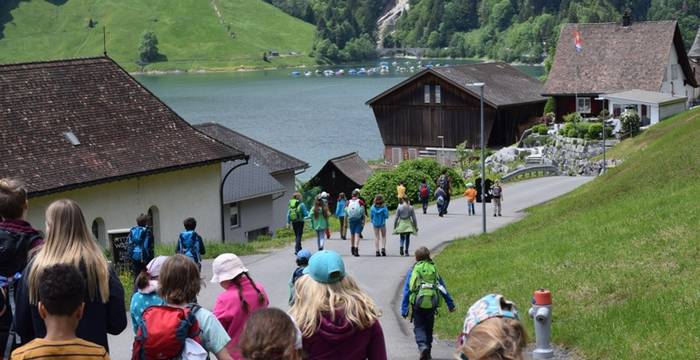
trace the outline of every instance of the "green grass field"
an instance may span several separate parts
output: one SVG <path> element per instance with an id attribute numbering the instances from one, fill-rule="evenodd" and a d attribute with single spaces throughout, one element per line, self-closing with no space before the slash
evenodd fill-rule
<path id="1" fill-rule="evenodd" d="M 32 0 L 26 1 L 6 0 L 0 3 L 0 63 L 8 63 L 67 58 L 98 56 L 102 54 L 103 46 L 102 26 L 106 26 L 108 54 L 132 72 L 140 69 L 136 64 L 139 43 L 143 32 L 147 30 L 154 31 L 159 41 L 160 52 L 168 60 L 148 65 L 145 70 L 212 70 L 228 71 L 246 68 L 262 68 L 296 66 L 314 63 L 309 56 L 314 34 L 314 26 L 290 16 L 262 0 L 147 0 Z M 269 64 L 261 59 L 264 51 L 278 50 L 283 56 L 273 58 Z M 94 28 L 88 28 L 90 18 L 98 22 Z M 299 55 L 288 55 L 292 51 Z"/>
<path id="2" fill-rule="evenodd" d="M 485 293 L 499 292 L 516 301 L 530 334 L 534 338 L 532 322 L 526 318 L 532 291 L 541 287 L 551 288 L 554 298 L 553 341 L 576 349 L 583 357 L 591 359 L 695 359 L 700 353 L 700 216 L 700 109 L 686 112 L 653 127 L 638 137 L 622 142 L 611 156 L 627 160 L 623 164 L 568 195 L 532 209 L 524 220 L 490 234 L 462 239 L 450 245 L 437 257 L 436 262 L 460 308 L 456 313 L 441 314 L 437 327 L 442 338 L 452 339 L 459 335 L 467 307 Z"/>

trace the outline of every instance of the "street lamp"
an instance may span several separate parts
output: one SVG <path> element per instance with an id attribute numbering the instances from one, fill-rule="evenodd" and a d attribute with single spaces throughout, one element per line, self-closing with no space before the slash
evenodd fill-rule
<path id="1" fill-rule="evenodd" d="M 604 174 L 606 171 L 606 127 L 607 119 L 603 118 L 601 118 L 603 127 L 602 133 L 603 143 L 603 166 L 602 173 Z M 594 100 L 597 100 L 602 101 L 602 105 L 604 109 L 605 103 L 605 98 L 601 97 L 599 97 Z"/>
<path id="2" fill-rule="evenodd" d="M 436 137 L 439 139 L 440 139 L 441 142 L 441 146 L 444 150 L 445 145 L 444 144 L 444 136 L 440 135 Z"/>
<path id="3" fill-rule="evenodd" d="M 485 83 L 481 82 L 475 82 L 473 83 L 467 83 L 466 86 L 479 87 L 480 91 L 480 135 L 481 157 L 481 180 L 482 223 L 482 232 L 486 234 L 486 200 L 485 202 L 486 188 L 485 156 L 484 115 L 484 89 Z"/>

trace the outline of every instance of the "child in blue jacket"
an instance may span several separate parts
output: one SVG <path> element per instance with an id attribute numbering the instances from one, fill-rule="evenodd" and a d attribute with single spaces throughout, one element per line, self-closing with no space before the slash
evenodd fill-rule
<path id="1" fill-rule="evenodd" d="M 375 195 L 374 203 L 370 209 L 370 219 L 373 226 L 375 237 L 376 256 L 386 256 L 386 221 L 389 217 L 389 213 L 381 194 Z M 380 242 L 381 244 L 381 253 L 380 250 Z"/>
<path id="2" fill-rule="evenodd" d="M 414 325 L 414 335 L 420 354 L 420 359 L 431 359 L 431 351 L 435 316 L 443 299 L 451 313 L 456 309 L 452 298 L 446 288 L 443 279 L 438 275 L 437 270 L 430 257 L 430 251 L 425 247 L 420 247 L 415 252 L 416 263 L 408 271 L 404 285 L 401 309 L 402 318 L 407 318 L 411 309 L 411 320 Z M 431 306 L 425 306 L 427 302 Z"/>
<path id="3" fill-rule="evenodd" d="M 195 219 L 190 217 L 185 219 L 183 223 L 185 231 L 181 232 L 179 236 L 176 248 L 176 254 L 182 254 L 193 260 L 201 271 L 201 256 L 205 254 L 206 250 L 201 236 L 195 232 L 197 223 Z"/>

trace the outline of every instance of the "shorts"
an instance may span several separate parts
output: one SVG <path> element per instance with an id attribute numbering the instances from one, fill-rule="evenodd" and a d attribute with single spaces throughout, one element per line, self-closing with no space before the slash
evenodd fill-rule
<path id="1" fill-rule="evenodd" d="M 350 220 L 349 223 L 349 229 L 351 234 L 358 234 L 362 233 L 364 225 L 364 223 L 362 219 L 358 220 Z"/>

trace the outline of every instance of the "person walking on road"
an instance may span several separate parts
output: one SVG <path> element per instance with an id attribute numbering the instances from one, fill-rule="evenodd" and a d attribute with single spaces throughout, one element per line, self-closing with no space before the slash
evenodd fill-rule
<path id="1" fill-rule="evenodd" d="M 329 211 L 330 207 L 329 202 L 330 198 L 330 194 L 324 191 L 319 195 L 321 201 L 322 201 L 327 210 Z M 330 226 L 328 226 L 325 231 L 325 235 L 326 235 L 325 239 L 330 239 L 331 237 Z"/>
<path id="2" fill-rule="evenodd" d="M 375 195 L 374 203 L 370 209 L 370 220 L 373 226 L 375 237 L 375 242 L 376 256 L 386 256 L 386 221 L 389 217 L 389 213 L 384 201 L 382 194 Z"/>
<path id="3" fill-rule="evenodd" d="M 308 215 L 308 211 L 302 200 L 302 196 L 299 192 L 293 193 L 293 195 L 288 204 L 287 223 L 292 226 L 295 236 L 295 254 L 299 252 L 302 248 L 301 243 L 304 230 L 304 220 Z"/>
<path id="4" fill-rule="evenodd" d="M 165 303 L 158 293 L 160 270 L 163 264 L 168 257 L 166 256 L 158 256 L 147 264 L 146 269 L 141 272 L 136 278 L 135 283 L 137 291 L 132 296 L 130 304 L 130 312 L 134 334 L 136 334 L 144 311 L 148 306 L 161 305 Z"/>
<path id="5" fill-rule="evenodd" d="M 428 204 L 430 197 L 430 188 L 425 178 L 423 178 L 420 185 L 419 186 L 419 191 L 418 196 L 422 204 L 423 215 L 427 213 Z"/>
<path id="6" fill-rule="evenodd" d="M 404 319 L 408 318 L 409 314 L 414 325 L 414 335 L 420 354 L 420 360 L 431 359 L 431 352 L 433 337 L 434 319 L 443 300 L 447 305 L 449 312 L 455 311 L 455 306 L 442 278 L 438 274 L 437 269 L 430 257 L 430 251 L 425 247 L 419 247 L 415 253 L 416 263 L 409 269 L 404 283 L 401 310 L 401 314 Z"/>
<path id="7" fill-rule="evenodd" d="M 316 233 L 317 237 L 317 244 L 318 250 L 323 250 L 325 242 L 326 236 L 329 226 L 329 220 L 330 214 L 327 207 L 321 199 L 317 199 L 311 212 L 309 215 L 309 218 L 311 222 L 311 226 Z"/>
<path id="8" fill-rule="evenodd" d="M 418 232 L 417 220 L 416 219 L 415 212 L 407 197 L 403 197 L 399 206 L 396 211 L 394 226 L 394 234 L 398 234 L 400 237 L 400 256 L 409 256 L 410 235 Z"/>
<path id="9" fill-rule="evenodd" d="M 348 221 L 351 237 L 351 252 L 353 256 L 358 257 L 359 255 L 359 244 L 360 236 L 363 230 L 366 216 L 366 210 L 364 201 L 360 197 L 360 193 L 359 189 L 353 190 L 352 197 L 348 203 L 346 210 L 346 216 Z"/>
<path id="10" fill-rule="evenodd" d="M 494 217 L 501 216 L 503 197 L 503 190 L 501 186 L 500 181 L 496 181 L 493 187 L 491 188 L 491 192 L 493 201 Z"/>
<path id="11" fill-rule="evenodd" d="M 446 212 L 446 207 L 445 207 L 447 196 L 446 192 L 444 191 L 442 187 L 438 186 L 435 192 L 435 197 L 437 205 L 438 213 L 438 217 L 443 217 Z"/>
<path id="12" fill-rule="evenodd" d="M 475 215 L 475 202 L 477 194 L 477 192 L 472 183 L 468 183 L 467 188 L 464 194 L 465 197 L 467 201 L 468 211 L 468 216 Z"/>
<path id="13" fill-rule="evenodd" d="M 397 197 L 399 201 L 405 196 L 406 196 L 406 189 L 404 181 L 400 181 L 396 188 L 397 193 Z"/>
<path id="14" fill-rule="evenodd" d="M 347 223 L 345 213 L 345 208 L 347 204 L 346 196 L 344 192 L 341 192 L 338 197 L 336 203 L 335 216 L 339 219 L 340 232 L 340 236 L 342 240 L 346 240 L 347 232 Z"/>
<path id="15" fill-rule="evenodd" d="M 441 174 L 437 181 L 438 186 L 442 188 L 445 193 L 445 202 L 443 206 L 443 215 L 447 213 L 451 198 L 451 182 L 448 173 L 447 169 L 443 169 Z"/>
<path id="16" fill-rule="evenodd" d="M 303 347 L 305 358 L 319 360 L 354 360 L 358 359 L 381 360 L 387 359 L 383 330 L 379 321 L 381 313 L 374 301 L 368 294 L 361 290 L 353 278 L 345 273 L 345 267 L 341 256 L 336 252 L 325 250 L 316 253 L 311 257 L 302 277 L 298 279 L 295 288 L 296 301 L 289 311 L 301 330 Z"/>

